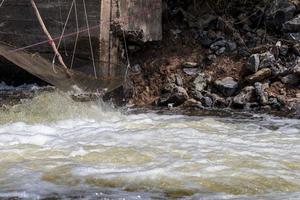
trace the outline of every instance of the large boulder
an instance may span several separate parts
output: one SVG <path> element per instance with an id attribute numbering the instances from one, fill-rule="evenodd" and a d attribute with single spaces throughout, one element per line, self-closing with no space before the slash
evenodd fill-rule
<path id="1" fill-rule="evenodd" d="M 196 91 L 201 92 L 206 89 L 206 86 L 207 88 L 209 82 L 211 82 L 211 78 L 210 76 L 203 73 L 199 73 L 198 75 L 193 82 L 193 86 Z"/>
<path id="2" fill-rule="evenodd" d="M 255 89 L 253 86 L 248 86 L 244 88 L 243 88 L 239 94 L 233 98 L 233 106 L 243 108 L 245 107 L 247 103 L 254 102 L 256 94 Z"/>
<path id="3" fill-rule="evenodd" d="M 221 93 L 226 97 L 228 97 L 233 95 L 237 92 L 239 85 L 237 81 L 236 81 L 231 77 L 227 77 L 225 78 L 220 80 L 216 80 L 214 84 L 215 84 L 215 86 L 218 90 Z"/>
<path id="4" fill-rule="evenodd" d="M 162 94 L 159 100 L 158 101 L 158 106 L 169 106 L 167 105 L 171 104 L 175 106 L 179 106 L 186 102 L 189 98 L 189 96 L 187 92 L 184 88 L 180 87 L 176 87 L 173 91 L 172 93 L 168 93 Z"/>

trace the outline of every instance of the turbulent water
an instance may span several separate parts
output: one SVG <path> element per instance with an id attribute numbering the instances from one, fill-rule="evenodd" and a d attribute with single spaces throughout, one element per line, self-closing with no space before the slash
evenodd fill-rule
<path id="1" fill-rule="evenodd" d="M 154 113 L 140 114 L 123 114 L 100 103 L 79 103 L 72 101 L 70 97 L 56 92 L 39 94 L 34 99 L 1 111 L 0 118 L 0 198 L 16 197 L 27 199 L 59 198 L 68 199 L 78 198 L 89 199 L 170 199 L 174 198 L 187 199 L 300 199 L 300 120 L 274 118 L 266 116 L 240 117 L 230 118 L 172 115 L 159 115 Z"/>

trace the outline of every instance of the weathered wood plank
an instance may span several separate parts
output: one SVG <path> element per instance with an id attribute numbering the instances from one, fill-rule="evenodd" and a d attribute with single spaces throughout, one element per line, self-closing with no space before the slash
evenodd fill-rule
<path id="1" fill-rule="evenodd" d="M 142 30 L 144 37 L 144 41 L 157 41 L 162 39 L 162 0 L 120 0 L 120 21 L 124 22 L 124 28 L 128 31 L 135 31 Z"/>

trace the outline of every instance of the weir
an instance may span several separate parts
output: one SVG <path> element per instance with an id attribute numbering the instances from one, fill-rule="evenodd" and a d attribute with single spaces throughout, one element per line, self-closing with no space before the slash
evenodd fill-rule
<path id="1" fill-rule="evenodd" d="M 0 8 L 0 55 L 20 67 L 43 80 L 64 90 L 70 90 L 76 86 L 85 91 L 99 91 L 104 89 L 110 91 L 122 85 L 125 79 L 125 74 L 130 63 L 126 47 L 127 32 L 137 32 L 142 33 L 142 42 L 161 40 L 162 36 L 161 18 L 162 12 L 161 0 L 143 0 L 139 1 L 133 0 L 51 0 L 47 1 L 39 0 L 29 1 L 9 0 L 5 0 Z M 61 60 L 59 60 L 61 54 Z"/>

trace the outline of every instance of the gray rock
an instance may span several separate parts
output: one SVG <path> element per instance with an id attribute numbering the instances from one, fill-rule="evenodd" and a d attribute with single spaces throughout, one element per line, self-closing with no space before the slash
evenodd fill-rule
<path id="1" fill-rule="evenodd" d="M 298 75 L 294 74 L 290 74 L 285 76 L 281 79 L 282 83 L 289 85 L 296 86 L 298 86 L 300 83 L 300 77 Z"/>
<path id="2" fill-rule="evenodd" d="M 260 58 L 259 54 L 255 54 L 251 55 L 246 65 L 247 70 L 253 73 L 257 72 L 259 68 L 260 64 Z"/>
<path id="3" fill-rule="evenodd" d="M 217 56 L 213 54 L 209 55 L 208 55 L 207 59 L 208 57 L 208 60 L 213 61 L 217 59 Z"/>
<path id="4" fill-rule="evenodd" d="M 258 99 L 261 105 L 267 105 L 268 101 L 268 95 L 264 90 L 263 84 L 259 83 L 261 82 L 256 82 L 254 85 L 256 93 L 258 97 Z"/>
<path id="5" fill-rule="evenodd" d="M 273 108 L 275 109 L 279 109 L 282 105 L 281 104 L 278 100 L 278 99 L 274 97 L 270 97 L 269 100 L 268 104 Z"/>
<path id="6" fill-rule="evenodd" d="M 292 19 L 296 10 L 296 6 L 293 4 L 288 0 L 278 0 L 275 2 L 270 3 L 270 7 L 267 11 L 266 13 L 267 19 L 267 24 L 270 25 L 274 26 L 278 28 L 281 28 L 282 24 L 286 22 L 287 21 Z"/>
<path id="7" fill-rule="evenodd" d="M 190 76 L 196 76 L 198 74 L 199 70 L 198 68 L 184 68 L 183 71 L 184 73 Z"/>
<path id="8" fill-rule="evenodd" d="M 289 48 L 287 45 L 283 45 L 279 48 L 279 52 L 281 56 L 286 56 L 288 54 Z"/>
<path id="9" fill-rule="evenodd" d="M 272 70 L 268 68 L 263 68 L 265 69 L 262 69 L 258 71 L 254 74 L 247 77 L 246 76 L 246 80 L 250 83 L 253 83 L 262 81 L 268 78 L 272 75 Z"/>
<path id="10" fill-rule="evenodd" d="M 139 64 L 135 64 L 134 66 L 133 64 L 132 71 L 135 73 L 141 73 L 142 69 L 140 65 Z"/>
<path id="11" fill-rule="evenodd" d="M 176 87 L 172 93 L 168 93 L 161 95 L 161 96 L 157 104 L 159 105 L 157 106 L 167 106 L 171 104 L 176 107 L 177 106 L 181 105 L 186 101 L 189 99 L 189 95 L 188 95 L 186 90 L 184 88 L 180 87 Z"/>
<path id="12" fill-rule="evenodd" d="M 297 42 L 300 42 L 300 32 L 296 33 L 288 33 L 286 34 L 288 39 L 293 40 Z"/>
<path id="13" fill-rule="evenodd" d="M 225 79 L 215 81 L 215 86 L 224 96 L 228 97 L 233 95 L 237 91 L 239 86 L 237 81 L 236 81 L 231 77 L 230 77 L 223 78 Z"/>
<path id="14" fill-rule="evenodd" d="M 284 76 L 288 74 L 289 73 L 289 69 L 279 64 L 274 65 L 272 68 L 271 66 L 272 73 L 272 77 L 275 77 L 273 78 L 280 76 Z"/>
<path id="15" fill-rule="evenodd" d="M 183 81 L 182 77 L 178 74 L 175 74 L 175 81 L 176 85 L 182 87 L 183 85 Z"/>
<path id="16" fill-rule="evenodd" d="M 213 105 L 213 100 L 209 97 L 206 96 L 202 98 L 201 101 L 202 105 L 205 107 L 211 108 Z"/>
<path id="17" fill-rule="evenodd" d="M 210 81 L 211 83 L 211 77 L 204 74 L 205 73 L 200 73 L 195 79 L 193 82 L 193 83 L 195 90 L 200 92 L 206 89 L 207 86 Z"/>
<path id="18" fill-rule="evenodd" d="M 295 44 L 293 47 L 293 50 L 296 56 L 300 56 L 300 42 L 299 44 Z"/>
<path id="19" fill-rule="evenodd" d="M 226 47 L 222 47 L 216 51 L 216 55 L 221 55 L 226 51 Z"/>
<path id="20" fill-rule="evenodd" d="M 273 66 L 276 61 L 275 57 L 272 53 L 268 52 L 261 54 L 260 55 L 260 62 L 259 69 L 260 69 Z"/>
<path id="21" fill-rule="evenodd" d="M 293 70 L 293 73 L 299 76 L 300 76 L 300 63 L 296 65 Z"/>
<path id="22" fill-rule="evenodd" d="M 244 108 L 245 107 L 247 103 L 253 102 L 255 99 L 255 88 L 252 86 L 248 86 L 244 88 L 243 88 L 241 92 L 236 96 L 233 99 L 233 106 Z"/>
<path id="23" fill-rule="evenodd" d="M 294 18 L 290 20 L 285 23 L 284 22 L 283 29 L 284 31 L 289 32 L 300 32 L 300 14 L 298 15 Z"/>

